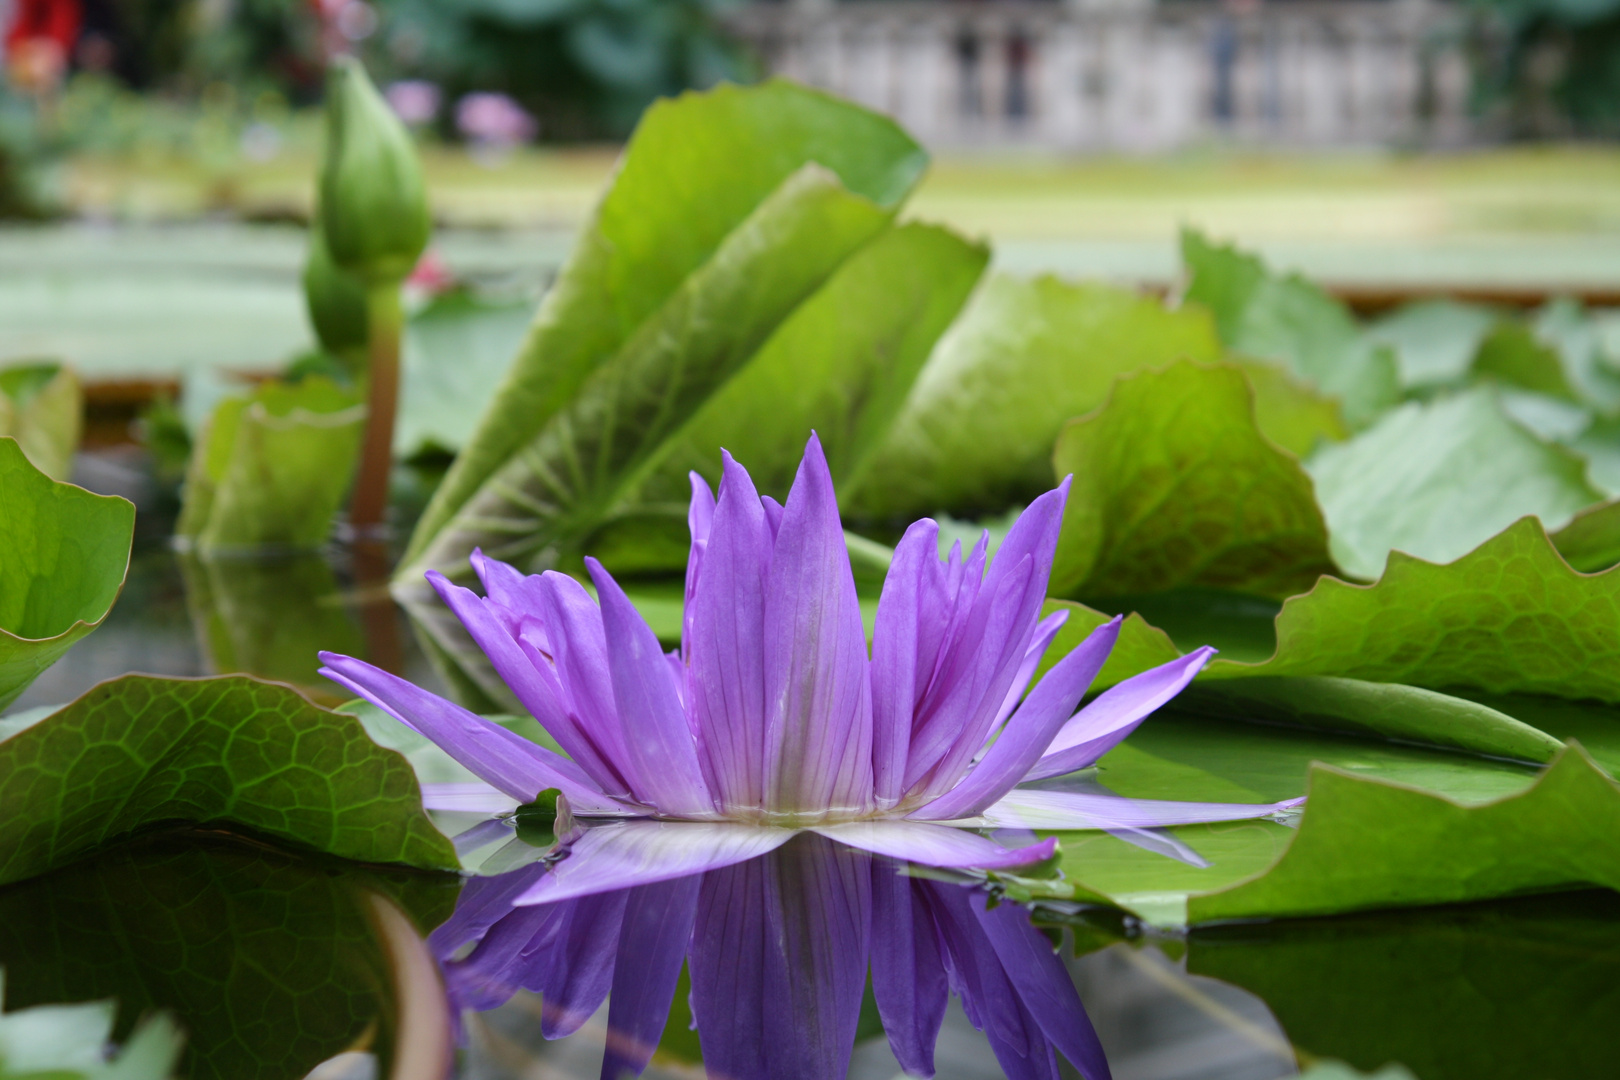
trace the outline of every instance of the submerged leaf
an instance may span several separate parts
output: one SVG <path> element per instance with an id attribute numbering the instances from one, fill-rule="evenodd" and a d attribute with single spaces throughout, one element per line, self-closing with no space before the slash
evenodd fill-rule
<path id="1" fill-rule="evenodd" d="M 1569 450 L 1544 442 L 1506 418 L 1490 389 L 1480 388 L 1426 405 L 1409 402 L 1345 444 L 1323 448 L 1307 464 L 1328 524 L 1334 560 L 1350 574 L 1364 578 L 1375 577 L 1391 550 L 1438 562 L 1457 559 L 1526 514 L 1536 514 L 1549 529 L 1560 528 L 1584 507 L 1602 500 L 1603 495 L 1586 480 L 1584 462 Z"/>
<path id="2" fill-rule="evenodd" d="M 83 393 L 78 379 L 70 369 L 57 360 L 16 364 L 0 369 L 0 436 L 14 437 L 35 467 L 57 481 L 67 481 L 72 473 L 74 454 L 80 442 L 83 412 Z"/>
<path id="3" fill-rule="evenodd" d="M 715 260 L 722 245 L 791 176 L 812 161 L 831 171 L 847 190 L 887 210 L 895 209 L 919 178 L 927 157 L 892 121 L 858 107 L 780 80 L 752 88 L 727 87 L 657 103 L 647 111 L 628 145 L 612 184 L 538 313 L 526 343 L 486 414 L 420 521 L 403 562 L 413 581 L 425 550 L 474 495 L 523 448 L 536 441 L 564 407 L 579 395 L 588 376 L 623 350 L 675 297 L 689 277 Z M 756 305 L 767 299 L 742 293 L 732 298 L 739 310 L 711 310 L 717 318 L 775 325 Z M 754 268 L 735 250 L 727 257 L 746 278 Z M 781 242 L 785 238 L 770 232 L 756 236 L 755 243 Z M 665 329 L 679 327 L 665 316 Z"/>
<path id="4" fill-rule="evenodd" d="M 233 824 L 314 849 L 361 861 L 450 869 L 458 866 L 452 847 L 424 816 L 418 782 L 405 759 L 372 743 L 357 719 L 316 707 L 288 687 L 241 676 L 206 679 L 172 679 L 131 675 L 103 683 L 52 715 L 0 742 L 0 883 L 24 879 L 70 861 L 118 837 L 157 822 Z"/>
<path id="5" fill-rule="evenodd" d="M 1527 892 L 1597 886 L 1620 890 L 1620 787 L 1576 745 L 1570 745 L 1528 790 L 1485 805 L 1467 806 L 1438 795 L 1318 765 L 1312 769 L 1307 806 L 1295 840 L 1274 867 L 1250 881 L 1188 900 L 1190 922 L 1257 917 L 1297 917 L 1368 909 L 1459 902 Z"/>
<path id="6" fill-rule="evenodd" d="M 104 620 L 121 590 L 128 567 L 133 534 L 134 506 L 125 499 L 96 495 L 69 484 L 55 482 L 31 464 L 15 439 L 0 438 L 0 710 L 11 703 L 40 673 Z"/>
<path id="7" fill-rule="evenodd" d="M 842 493 L 845 509 L 860 515 L 904 520 L 943 510 L 960 515 L 1002 510 L 1011 502 L 1026 501 L 1051 487 L 1050 458 L 1052 442 L 1067 420 L 1101 406 L 1117 375 L 1186 358 L 1206 363 L 1219 359 L 1221 350 L 1206 312 L 1166 310 L 1158 300 L 1104 284 L 1070 284 L 1049 276 L 1028 280 L 992 274 L 940 342 L 911 389 L 904 406 L 856 491 Z"/>
<path id="8" fill-rule="evenodd" d="M 1209 368 L 1184 363 L 1119 379 L 1101 410 L 1069 423 L 1058 438 L 1052 459 L 1056 475 L 1074 475 L 1050 589 L 1058 595 L 1092 596 L 1155 592 L 1192 584 L 1280 595 L 1298 591 L 1334 568 L 1327 557 L 1327 536 L 1309 479 L 1297 460 L 1266 439 L 1256 426 L 1252 392 L 1242 370 L 1230 364 Z"/>

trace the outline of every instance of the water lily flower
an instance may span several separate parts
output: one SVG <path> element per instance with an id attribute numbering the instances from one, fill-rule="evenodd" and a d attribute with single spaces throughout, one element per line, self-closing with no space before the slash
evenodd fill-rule
<path id="1" fill-rule="evenodd" d="M 1022 783 L 1087 768 L 1184 687 L 1214 652 L 1206 647 L 1118 684 L 1075 711 L 1119 636 L 1119 618 L 1100 626 L 1029 688 L 1065 613 L 1040 616 L 1069 484 L 1041 496 L 1016 521 L 992 561 L 985 538 L 964 558 L 958 545 L 941 560 L 934 521 L 914 523 L 898 546 L 880 597 L 870 657 L 828 465 L 812 435 L 785 506 L 757 493 L 747 472 L 726 454 L 718 500 L 694 473 L 682 648 L 668 655 L 615 580 L 593 559 L 585 560 L 600 603 L 574 578 L 554 571 L 532 576 L 475 552 L 484 598 L 431 572 L 429 579 L 507 684 L 567 755 L 558 754 L 373 666 L 349 657 L 322 652 L 323 674 L 406 723 L 517 804 L 555 788 L 586 829 L 520 899 L 535 904 L 693 874 L 764 855 L 804 829 L 866 851 L 933 867 L 1005 871 L 1052 857 L 1054 839 L 1009 850 L 975 829 L 1130 829 L 1267 816 L 1293 804 L 1211 804 L 1129 799 L 1105 794 L 1019 788 Z"/>
<path id="2" fill-rule="evenodd" d="M 456 1012 L 495 1009 L 523 988 L 540 994 L 540 1031 L 548 1040 L 572 1035 L 608 1002 L 602 1078 L 609 1080 L 644 1071 L 665 1029 L 684 961 L 690 974 L 690 1003 L 708 1075 L 743 1080 L 783 1077 L 832 1080 L 848 1075 L 864 989 L 869 983 L 893 1054 L 908 1076 L 934 1076 L 934 1052 L 952 991 L 972 1024 L 986 1035 L 1005 1075 L 1013 1080 L 1057 1080 L 1059 1052 L 1089 1080 L 1108 1080 L 1104 1051 L 1061 958 L 1018 904 L 990 905 L 983 889 L 907 875 L 902 865 L 805 833 L 766 856 L 696 875 L 535 906 L 514 904 L 547 872 L 541 863 L 466 883 L 452 916 L 428 938 Z"/>

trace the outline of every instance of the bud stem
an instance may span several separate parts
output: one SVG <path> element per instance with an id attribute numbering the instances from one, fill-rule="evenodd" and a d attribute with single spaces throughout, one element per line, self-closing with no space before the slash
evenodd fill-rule
<path id="1" fill-rule="evenodd" d="M 399 379 L 400 345 L 403 320 L 399 281 L 372 284 L 367 291 L 368 328 L 369 334 L 368 411 L 357 481 L 350 509 L 350 524 L 358 537 L 377 533 L 385 521 L 392 461 L 392 448 Z"/>

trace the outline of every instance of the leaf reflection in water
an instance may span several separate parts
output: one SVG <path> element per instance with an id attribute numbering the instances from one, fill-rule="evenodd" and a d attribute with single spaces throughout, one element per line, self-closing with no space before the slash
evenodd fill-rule
<path id="1" fill-rule="evenodd" d="M 771 1077 L 838 1078 L 847 1074 L 868 976 L 892 1051 L 908 1074 L 933 1075 L 935 1041 L 953 991 L 1011 1080 L 1057 1080 L 1059 1053 L 1091 1080 L 1110 1076 L 1101 1046 L 1062 960 L 1021 907 L 995 904 L 972 883 L 907 876 L 901 864 L 806 833 L 763 856 L 699 874 L 541 905 L 514 904 L 548 869 L 543 863 L 467 882 L 452 917 L 429 937 L 458 1010 L 492 1010 L 523 989 L 541 994 L 541 1032 L 548 1040 L 570 1035 L 607 1002 L 608 1028 L 602 1075 L 610 1080 L 643 1072 L 659 1044 L 685 963 L 689 974 L 690 1005 L 708 1075 L 737 1080 Z"/>

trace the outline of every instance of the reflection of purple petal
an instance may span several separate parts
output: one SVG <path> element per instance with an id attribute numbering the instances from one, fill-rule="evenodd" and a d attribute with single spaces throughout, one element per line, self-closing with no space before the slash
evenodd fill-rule
<path id="1" fill-rule="evenodd" d="M 540 977 L 523 985 L 542 994 L 541 1034 L 549 1040 L 575 1033 L 603 1004 L 613 983 L 622 922 L 630 891 L 619 891 L 558 906 L 567 909 L 567 924 L 561 927 L 548 949 L 550 955 L 536 966 Z"/>
<path id="2" fill-rule="evenodd" d="M 441 960 L 447 960 L 464 945 L 481 940 L 492 926 L 513 912 L 513 902 L 543 874 L 545 867 L 539 864 L 532 864 L 509 873 L 493 877 L 474 877 L 463 885 L 452 916 L 429 934 L 430 951 Z"/>
<path id="3" fill-rule="evenodd" d="M 618 1080 L 625 1072 L 639 1076 L 647 1066 L 664 1029 L 690 940 L 702 878 L 696 875 L 671 881 L 641 886 L 629 891 L 620 931 L 618 955 L 609 1002 L 608 1034 L 602 1071 L 602 1080 Z"/>
<path id="4" fill-rule="evenodd" d="M 929 866 L 945 868 L 1003 869 L 1029 865 L 1052 856 L 1056 841 L 1051 839 L 1022 848 L 1010 850 L 974 832 L 923 822 L 890 819 L 862 821 L 815 827 L 813 831 L 832 840 L 866 851 Z"/>
<path id="5" fill-rule="evenodd" d="M 1055 1076 L 1055 1070 L 1047 1071 L 1051 1048 L 1035 1018 L 1025 1008 L 974 911 L 969 890 L 959 885 L 919 881 L 915 887 L 926 898 L 940 935 L 951 985 L 955 990 L 972 1025 L 986 1034 L 1004 1071 L 1012 1078 Z"/>
<path id="6" fill-rule="evenodd" d="M 521 803 L 529 801 L 550 787 L 563 791 L 574 805 L 585 812 L 620 813 L 624 807 L 601 793 L 573 762 L 463 708 L 369 664 L 338 654 L 321 652 L 322 674 L 367 700 L 435 742 L 459 763 Z"/>
<path id="7" fill-rule="evenodd" d="M 946 820 L 974 816 L 1007 792 L 1027 773 L 1071 714 L 1112 650 L 1119 633 L 1120 619 L 1116 618 L 1098 627 L 1053 667 L 1017 709 L 998 738 L 971 773 L 952 790 L 913 813 L 912 817 L 928 820 Z"/>
<path id="8" fill-rule="evenodd" d="M 1216 651 L 1206 645 L 1185 656 L 1127 679 L 1107 690 L 1068 722 L 1052 741 L 1045 753 L 1023 779 L 1033 780 L 1066 774 L 1091 765 L 1129 735 L 1148 716 L 1180 693 Z"/>
<path id="9" fill-rule="evenodd" d="M 775 856 L 705 874 L 689 960 L 693 1003 L 707 1073 L 714 1077 L 828 1080 L 847 1075 L 867 972 L 871 877 L 867 857 L 807 835 Z"/>
<path id="10" fill-rule="evenodd" d="M 972 905 L 979 922 L 1025 1006 L 1050 1041 L 1089 1080 L 1109 1080 L 1110 1072 L 1102 1047 L 1071 979 L 1049 941 L 1032 926 L 1028 911 L 1008 903 L 989 909 L 983 894 L 973 894 Z"/>
<path id="11" fill-rule="evenodd" d="M 794 830 L 735 823 L 672 822 L 640 819 L 586 829 L 569 853 L 516 902 L 525 905 L 542 904 L 649 883 L 668 880 L 748 860 L 778 848 L 794 835 Z"/>
<path id="12" fill-rule="evenodd" d="M 424 809 L 433 810 L 495 814 L 510 811 L 520 804 L 515 798 L 482 781 L 467 781 L 463 782 L 423 782 L 421 786 Z"/>
<path id="13" fill-rule="evenodd" d="M 1137 799 L 1120 796 L 1017 788 L 988 809 L 977 819 L 990 826 L 1049 830 L 1086 829 L 1141 828 L 1262 818 L 1303 804 L 1303 797 L 1270 804 L 1208 803 Z"/>
<path id="14" fill-rule="evenodd" d="M 933 920 L 921 898 L 914 895 L 915 882 L 882 859 L 872 861 L 872 934 L 871 977 L 874 996 L 892 1052 L 904 1071 L 911 1076 L 932 1077 L 935 1071 L 934 1050 L 948 1002 L 948 986 Z"/>

